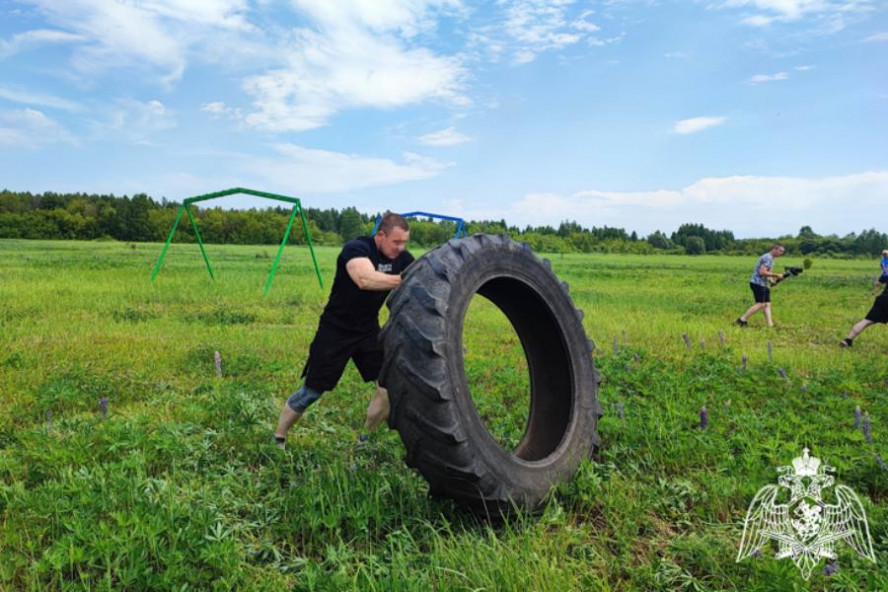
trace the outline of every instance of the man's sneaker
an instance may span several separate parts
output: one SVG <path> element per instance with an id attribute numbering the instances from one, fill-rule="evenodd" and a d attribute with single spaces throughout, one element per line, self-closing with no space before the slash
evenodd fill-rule
<path id="1" fill-rule="evenodd" d="M 840 343 L 840 347 L 845 348 L 849 348 L 853 346 L 853 341 L 852 339 L 844 338 Z"/>
<path id="2" fill-rule="evenodd" d="M 286 437 L 283 437 L 275 435 L 274 438 L 275 444 L 278 448 L 283 449 L 287 448 L 286 447 Z"/>
<path id="3" fill-rule="evenodd" d="M 741 318 L 739 318 L 734 322 L 741 327 L 746 327 L 748 324 L 749 323 Z"/>

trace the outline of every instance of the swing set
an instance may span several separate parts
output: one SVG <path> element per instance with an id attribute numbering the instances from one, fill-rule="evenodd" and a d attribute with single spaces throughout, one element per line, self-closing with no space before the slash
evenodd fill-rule
<path id="1" fill-rule="evenodd" d="M 239 187 L 217 192 L 186 198 L 178 212 L 165 244 L 155 267 L 151 275 L 151 282 L 155 279 L 161 267 L 176 230 L 181 220 L 183 213 L 187 213 L 210 276 L 215 281 L 216 277 L 203 243 L 190 206 L 195 203 L 237 194 L 243 194 L 285 202 L 293 204 L 292 212 L 281 243 L 264 288 L 263 295 L 268 293 L 278 267 L 283 250 L 289 238 L 297 214 L 299 215 L 317 276 L 320 287 L 324 287 L 321 273 L 312 244 L 307 222 L 300 200 L 296 198 Z"/>

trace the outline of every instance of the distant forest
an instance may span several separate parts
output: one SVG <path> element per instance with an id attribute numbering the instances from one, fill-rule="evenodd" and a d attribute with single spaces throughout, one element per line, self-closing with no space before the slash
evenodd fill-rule
<path id="1" fill-rule="evenodd" d="M 622 228 L 604 227 L 586 228 L 575 222 L 565 220 L 558 227 L 542 226 L 520 228 L 507 225 L 505 220 L 466 221 L 468 233 L 505 233 L 530 244 L 535 251 L 562 253 L 572 252 L 710 254 L 759 254 L 767 250 L 775 239 L 786 245 L 789 254 L 848 258 L 877 255 L 888 246 L 888 236 L 873 229 L 840 237 L 835 235 L 820 236 L 809 226 L 803 226 L 795 236 L 736 239 L 731 231 L 709 229 L 700 224 L 685 223 L 669 235 L 659 230 L 643 238 Z M 181 203 L 164 200 L 157 201 L 144 194 L 131 196 L 14 192 L 3 190 L 0 194 L 0 238 L 91 240 L 113 240 L 133 242 L 165 242 Z M 280 244 L 292 210 L 286 207 L 240 210 L 192 206 L 202 239 L 206 243 L 243 244 Z M 357 236 L 369 234 L 378 213 L 368 215 L 353 208 L 337 209 L 304 208 L 312 239 L 315 244 L 338 245 Z M 411 220 L 411 242 L 427 248 L 442 243 L 456 232 L 456 224 L 446 221 Z M 183 219 L 174 238 L 175 242 L 192 242 L 196 239 L 187 219 Z M 301 228 L 294 228 L 289 242 L 299 244 L 306 242 Z"/>

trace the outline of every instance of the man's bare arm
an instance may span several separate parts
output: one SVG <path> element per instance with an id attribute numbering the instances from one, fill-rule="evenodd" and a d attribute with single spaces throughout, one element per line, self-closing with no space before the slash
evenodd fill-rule
<path id="1" fill-rule="evenodd" d="M 349 260 L 346 265 L 346 270 L 352 280 L 361 290 L 384 291 L 391 290 L 397 287 L 401 281 L 400 275 L 391 275 L 379 272 L 374 267 L 370 259 L 365 257 L 360 257 Z"/>
<path id="2" fill-rule="evenodd" d="M 763 277 L 776 279 L 778 278 L 783 279 L 785 274 L 775 273 L 764 264 L 762 264 L 759 269 L 759 275 Z"/>

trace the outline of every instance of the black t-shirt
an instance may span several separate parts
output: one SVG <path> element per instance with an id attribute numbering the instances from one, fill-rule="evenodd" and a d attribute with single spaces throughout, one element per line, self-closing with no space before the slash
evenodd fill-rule
<path id="1" fill-rule="evenodd" d="M 346 243 L 338 257 L 335 277 L 329 300 L 321 316 L 321 322 L 350 332 L 361 333 L 369 333 L 379 328 L 378 313 L 390 291 L 362 290 L 353 282 L 346 269 L 346 264 L 353 258 L 369 258 L 377 271 L 392 275 L 400 274 L 415 259 L 406 249 L 396 259 L 390 259 L 377 250 L 374 239 L 370 237 L 359 237 Z"/>

